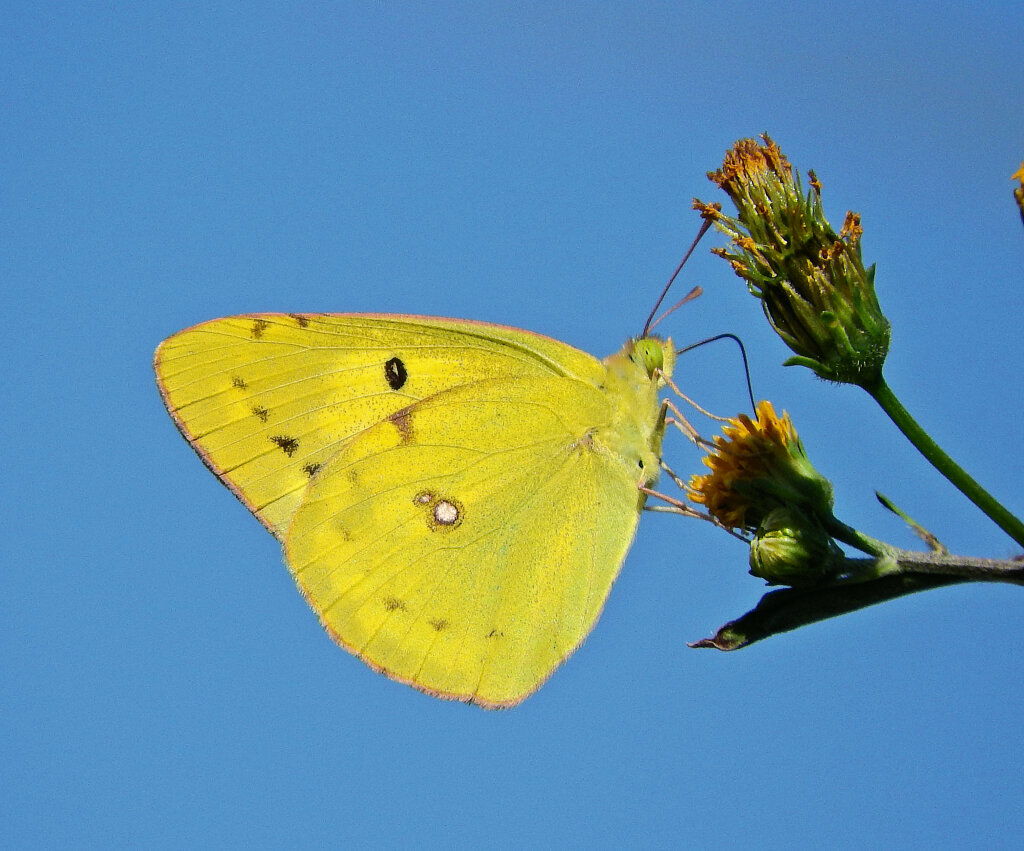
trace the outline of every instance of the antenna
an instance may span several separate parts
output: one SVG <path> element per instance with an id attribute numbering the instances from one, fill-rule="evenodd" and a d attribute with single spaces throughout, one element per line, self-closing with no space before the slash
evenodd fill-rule
<path id="1" fill-rule="evenodd" d="M 673 283 L 699 242 L 712 224 L 710 220 L 705 220 L 692 244 L 668 281 L 656 302 L 645 324 L 641 337 L 646 337 L 652 325 L 654 317 Z"/>
<path id="2" fill-rule="evenodd" d="M 648 331 L 652 331 L 657 325 L 676 310 L 686 303 L 698 297 L 703 294 L 703 289 L 699 286 L 695 286 L 684 297 L 663 313 L 649 325 Z"/>

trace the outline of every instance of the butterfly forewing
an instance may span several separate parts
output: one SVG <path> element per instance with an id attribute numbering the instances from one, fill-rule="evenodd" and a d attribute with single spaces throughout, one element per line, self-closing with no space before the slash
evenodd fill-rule
<path id="1" fill-rule="evenodd" d="M 557 341 L 516 329 L 448 319 L 335 314 L 260 314 L 213 320 L 170 337 L 157 351 L 155 365 L 161 393 L 180 430 L 212 470 L 275 535 L 282 538 L 303 497 L 306 488 L 340 446 L 360 432 L 417 401 L 450 388 L 495 377 L 568 376 L 599 382 L 602 367 L 595 358 Z"/>

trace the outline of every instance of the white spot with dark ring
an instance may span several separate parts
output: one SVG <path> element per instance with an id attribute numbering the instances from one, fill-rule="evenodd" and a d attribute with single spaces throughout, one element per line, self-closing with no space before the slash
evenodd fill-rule
<path id="1" fill-rule="evenodd" d="M 441 525 L 450 526 L 456 523 L 459 519 L 459 508 L 453 503 L 446 500 L 439 500 L 433 508 L 433 515 L 436 522 Z"/>

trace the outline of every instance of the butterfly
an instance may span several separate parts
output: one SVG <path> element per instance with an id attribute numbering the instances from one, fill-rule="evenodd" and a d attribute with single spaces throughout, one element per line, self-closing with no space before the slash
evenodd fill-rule
<path id="1" fill-rule="evenodd" d="M 648 488 L 657 480 L 667 415 L 658 395 L 675 362 L 671 341 L 643 334 L 603 361 L 560 341 L 519 329 L 447 318 L 369 314 L 255 314 L 211 320 L 169 337 L 155 352 L 158 387 L 174 423 L 202 460 L 282 544 L 286 562 L 301 592 L 334 640 L 372 668 L 434 696 L 496 708 L 515 706 L 538 689 L 593 629 L 633 539 Z"/>

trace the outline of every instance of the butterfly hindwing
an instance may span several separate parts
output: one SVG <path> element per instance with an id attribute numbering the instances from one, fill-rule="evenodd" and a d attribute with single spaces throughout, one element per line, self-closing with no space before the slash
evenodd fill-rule
<path id="1" fill-rule="evenodd" d="M 295 578 L 330 634 L 372 666 L 432 694 L 493 706 L 514 705 L 533 692 L 585 638 L 598 616 L 634 534 L 641 505 L 636 468 L 594 438 L 615 413 L 607 396 L 592 383 L 572 378 L 547 376 L 478 381 L 435 394 L 349 439 L 310 483 L 289 530 L 285 550 Z"/>
<path id="2" fill-rule="evenodd" d="M 598 381 L 602 367 L 596 359 L 565 344 L 530 332 L 479 323 L 426 317 L 337 314 L 254 314 L 210 321 L 174 335 L 159 347 L 154 361 L 160 390 L 177 426 L 207 464 L 272 533 L 282 539 L 307 486 L 342 444 L 363 430 L 426 397 L 463 384 L 499 377 L 566 375 Z"/>

